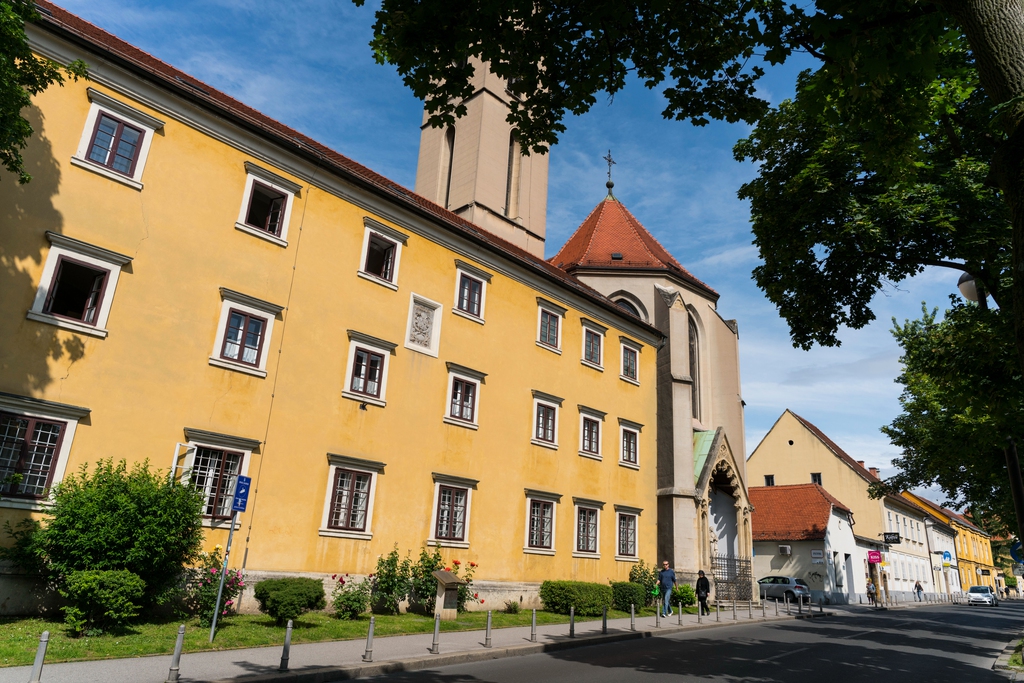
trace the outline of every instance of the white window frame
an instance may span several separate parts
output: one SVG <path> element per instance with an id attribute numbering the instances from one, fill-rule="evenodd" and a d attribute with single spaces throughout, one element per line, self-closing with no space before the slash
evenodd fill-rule
<path id="1" fill-rule="evenodd" d="M 643 509 L 634 507 L 622 505 L 615 505 L 614 508 L 616 513 L 615 524 L 615 561 L 638 563 L 641 557 L 640 544 L 640 528 L 639 519 Z M 619 522 L 622 516 L 628 516 L 633 518 L 635 526 L 634 530 L 635 540 L 634 555 L 620 555 L 619 550 L 621 538 Z"/>
<path id="2" fill-rule="evenodd" d="M 14 415 L 62 423 L 65 425 L 59 448 L 55 454 L 56 462 L 52 467 L 51 488 L 62 481 L 67 469 L 70 453 L 79 421 L 89 416 L 90 409 L 51 401 L 0 392 L 0 411 Z M 43 511 L 52 505 L 52 497 L 41 499 L 17 498 L 0 495 L 0 507 L 33 511 Z"/>
<path id="3" fill-rule="evenodd" d="M 238 217 L 235 223 L 235 228 L 240 231 L 255 236 L 282 247 L 288 247 L 287 236 L 295 198 L 303 187 L 247 160 L 244 164 L 246 172 L 246 182 Z M 286 199 L 284 211 L 281 220 L 281 226 L 280 235 L 274 235 L 246 223 L 246 219 L 254 186 L 257 182 L 285 195 Z"/>
<path id="4" fill-rule="evenodd" d="M 596 370 L 603 372 L 604 366 L 607 339 L 606 338 L 607 328 L 595 322 L 585 318 L 581 318 L 582 329 L 581 340 L 581 364 Z M 600 340 L 600 354 L 599 363 L 594 363 L 586 359 L 586 339 L 588 331 L 598 336 Z"/>
<path id="5" fill-rule="evenodd" d="M 322 537 L 344 538 L 358 540 L 371 540 L 373 536 L 372 528 L 375 494 L 379 476 L 384 475 L 385 463 L 381 462 L 328 453 L 328 473 L 326 491 L 320 527 L 317 534 Z M 368 497 L 365 528 L 363 532 L 332 528 L 329 525 L 335 476 L 338 469 L 342 469 L 371 475 Z"/>
<path id="6" fill-rule="evenodd" d="M 455 259 L 456 268 L 455 289 L 452 312 L 454 314 L 480 324 L 485 324 L 487 292 L 493 276 L 488 272 L 459 259 Z M 481 282 L 480 312 L 478 316 L 459 308 L 462 276 L 464 275 Z"/>
<path id="7" fill-rule="evenodd" d="M 359 277 L 396 291 L 398 290 L 398 280 L 400 269 L 400 265 L 403 248 L 408 245 L 408 235 L 368 217 L 364 217 L 364 236 L 357 271 Z M 392 278 L 388 281 L 364 270 L 371 237 L 373 235 L 395 244 L 395 253 L 392 268 Z"/>
<path id="8" fill-rule="evenodd" d="M 110 96 L 89 87 L 86 92 L 91 103 L 77 150 L 70 160 L 71 164 L 141 191 L 144 185 L 141 180 L 155 132 L 164 127 L 164 122 Z M 89 148 L 96 128 L 97 121 L 101 113 L 126 122 L 142 130 L 143 136 L 132 177 L 122 174 L 100 165 L 88 159 Z"/>
<path id="9" fill-rule="evenodd" d="M 266 368 L 270 350 L 274 322 L 285 308 L 221 286 L 220 293 L 222 301 L 213 350 L 209 359 L 209 365 L 263 378 L 267 376 Z M 229 316 L 232 309 L 249 314 L 266 320 L 266 327 L 263 332 L 262 345 L 258 364 L 255 366 L 221 357 Z"/>
<path id="10" fill-rule="evenodd" d="M 99 338 L 104 338 L 109 334 L 106 327 L 121 268 L 132 261 L 131 257 L 47 230 L 46 236 L 50 243 L 50 247 L 33 303 L 26 315 L 28 319 Z M 54 315 L 44 311 L 60 258 L 65 257 L 94 267 L 108 273 L 97 313 L 95 324 L 89 324 Z"/>
<path id="11" fill-rule="evenodd" d="M 415 293 L 411 293 L 410 298 L 405 336 L 405 348 L 436 358 L 438 356 L 439 342 L 441 331 L 443 305 Z M 425 347 L 413 342 L 412 338 L 414 315 L 417 305 L 430 310 L 433 317 L 431 325 L 431 334 L 429 346 Z"/>
<path id="12" fill-rule="evenodd" d="M 604 502 L 589 499 L 573 497 L 574 506 L 573 523 L 573 536 L 572 557 L 583 559 L 600 559 L 601 555 L 601 525 Z M 588 509 L 595 509 L 597 512 L 597 518 L 596 527 L 597 531 L 596 540 L 596 552 L 587 552 L 578 550 L 579 542 L 579 511 L 581 508 Z"/>
<path id="13" fill-rule="evenodd" d="M 639 343 L 625 337 L 620 336 L 620 379 L 629 383 L 640 386 L 640 363 L 642 344 Z M 624 369 L 626 353 L 627 349 L 635 353 L 636 361 L 636 378 L 631 378 L 625 375 L 623 371 Z"/>
<path id="14" fill-rule="evenodd" d="M 386 390 L 391 356 L 396 355 L 397 345 L 354 330 L 347 330 L 349 341 L 349 348 L 344 373 L 342 396 L 358 403 L 386 407 Z M 382 355 L 384 362 L 381 374 L 379 396 L 376 397 L 351 391 L 351 384 L 355 355 L 357 347 L 366 349 Z"/>
<path id="15" fill-rule="evenodd" d="M 253 451 L 258 449 L 261 443 L 259 440 L 216 433 L 193 428 L 185 428 L 186 443 L 176 445 L 174 461 L 172 465 L 172 473 L 183 481 L 189 481 L 197 449 L 203 447 L 215 450 L 236 452 L 242 454 L 239 475 L 248 476 Z M 202 519 L 202 526 L 215 529 L 230 529 L 230 520 L 210 518 L 204 515 Z M 185 452 L 180 454 L 180 445 L 185 445 Z M 241 526 L 241 520 L 234 526 L 237 531 Z"/>
<path id="16" fill-rule="evenodd" d="M 582 405 L 578 405 L 579 417 L 579 444 L 578 453 L 580 456 L 596 460 L 602 460 L 604 452 L 603 446 L 604 436 L 604 423 L 607 413 Z M 596 453 L 584 450 L 584 424 L 587 419 L 598 422 L 598 432 L 597 449 Z"/>
<path id="17" fill-rule="evenodd" d="M 541 297 L 537 297 L 538 308 L 537 319 L 537 326 L 535 336 L 535 342 L 538 347 L 552 352 L 561 355 L 562 343 L 564 329 L 566 318 L 567 309 L 560 306 Z M 546 343 L 540 340 L 541 324 L 543 312 L 551 314 L 559 319 L 557 338 L 557 346 L 553 347 Z"/>
<path id="18" fill-rule="evenodd" d="M 558 506 L 561 501 L 561 494 L 526 488 L 525 492 L 526 508 L 524 530 L 524 536 L 523 553 L 528 554 L 551 556 L 556 555 L 557 539 L 557 528 Z M 539 502 L 552 503 L 552 512 L 551 549 L 530 546 L 530 516 L 532 504 L 535 500 Z"/>
<path id="19" fill-rule="evenodd" d="M 452 362 L 447 362 L 448 378 L 445 408 L 443 422 L 455 426 L 475 430 L 479 428 L 480 397 L 487 374 L 469 368 Z M 473 402 L 473 420 L 469 421 L 451 416 L 451 403 L 454 380 L 458 379 L 476 385 Z"/>
<path id="20" fill-rule="evenodd" d="M 533 407 L 531 413 L 530 431 L 532 444 L 554 450 L 558 450 L 559 444 L 559 432 L 560 410 L 564 399 L 533 389 Z M 537 438 L 537 414 L 539 405 L 543 405 L 549 407 L 554 408 L 555 413 L 554 420 L 554 442 L 549 442 Z"/>
<path id="21" fill-rule="evenodd" d="M 618 418 L 619 428 L 619 465 L 631 469 L 639 470 L 641 465 L 640 447 L 641 441 L 641 434 L 643 425 L 620 417 Z M 636 436 L 636 454 L 637 460 L 635 464 L 624 459 L 623 436 L 626 431 L 633 432 Z"/>
<path id="22" fill-rule="evenodd" d="M 433 471 L 432 476 L 434 484 L 429 535 L 426 544 L 430 546 L 466 549 L 470 547 L 470 529 L 473 492 L 477 488 L 478 480 L 440 473 Z M 439 496 L 439 490 L 441 486 L 466 489 L 467 493 L 464 534 L 463 535 L 464 541 L 456 541 L 436 538 L 437 513 Z"/>

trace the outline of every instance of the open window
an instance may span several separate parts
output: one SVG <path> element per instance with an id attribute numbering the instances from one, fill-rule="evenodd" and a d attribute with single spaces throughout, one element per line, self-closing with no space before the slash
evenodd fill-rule
<path id="1" fill-rule="evenodd" d="M 279 175 L 250 162 L 245 162 L 246 182 L 239 214 L 235 224 L 236 229 L 266 240 L 283 247 L 287 246 L 288 227 L 295 198 L 301 191 L 301 186 Z"/>
<path id="2" fill-rule="evenodd" d="M 364 218 L 365 227 L 364 240 L 358 276 L 396 290 L 402 249 L 408 243 L 408 236 L 392 228 L 369 218 Z"/>

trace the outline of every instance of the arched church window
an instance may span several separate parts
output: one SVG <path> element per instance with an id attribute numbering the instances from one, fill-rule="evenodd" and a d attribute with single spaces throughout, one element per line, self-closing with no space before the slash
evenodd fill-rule
<path id="1" fill-rule="evenodd" d="M 635 306 L 632 303 L 625 299 L 620 299 L 615 302 L 617 306 L 631 314 L 639 318 L 641 317 L 639 312 Z"/>
<path id="2" fill-rule="evenodd" d="M 691 396 L 692 416 L 697 419 L 700 419 L 700 374 L 699 343 L 696 324 L 692 315 L 688 317 L 689 341 L 689 372 L 692 380 L 691 389 Z"/>
<path id="3" fill-rule="evenodd" d="M 442 156 L 443 167 L 440 177 L 444 178 L 444 205 L 446 209 L 450 209 L 450 199 L 452 171 L 454 157 L 455 131 L 454 127 L 449 126 L 446 131 L 444 152 Z"/>
<path id="4" fill-rule="evenodd" d="M 517 131 L 512 131 L 509 136 L 508 159 L 506 185 L 505 210 L 504 215 L 510 218 L 518 218 L 519 210 L 519 185 L 522 154 L 520 148 Z"/>

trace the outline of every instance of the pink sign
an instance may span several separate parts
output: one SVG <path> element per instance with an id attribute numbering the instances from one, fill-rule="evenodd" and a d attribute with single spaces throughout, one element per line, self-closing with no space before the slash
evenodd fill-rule
<path id="1" fill-rule="evenodd" d="M 882 562 L 881 553 L 880 551 L 868 551 L 868 562 L 871 564 L 878 564 Z"/>

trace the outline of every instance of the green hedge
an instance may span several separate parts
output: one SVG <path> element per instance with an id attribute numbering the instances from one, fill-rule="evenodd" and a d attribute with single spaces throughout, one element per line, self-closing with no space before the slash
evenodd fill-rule
<path id="1" fill-rule="evenodd" d="M 87 570 L 72 572 L 61 579 L 59 592 L 70 604 L 62 608 L 66 624 L 74 635 L 84 633 L 101 633 L 104 629 L 121 628 L 139 615 L 146 585 L 138 575 L 125 570 Z"/>
<path id="2" fill-rule="evenodd" d="M 695 605 L 697 601 L 696 593 L 692 585 L 686 584 L 682 584 L 674 587 L 672 594 L 672 604 L 676 605 L 680 604 L 685 607 Z"/>
<path id="3" fill-rule="evenodd" d="M 568 614 L 571 607 L 575 607 L 575 614 L 583 616 L 601 616 L 603 608 L 612 606 L 612 587 L 606 584 L 571 581 L 544 581 L 540 589 L 540 596 L 546 609 L 555 613 Z"/>
<path id="4" fill-rule="evenodd" d="M 649 602 L 649 596 L 645 587 L 639 584 L 631 582 L 612 582 L 611 586 L 613 598 L 613 606 L 620 611 L 628 612 L 632 604 L 638 611 Z"/>
<path id="5" fill-rule="evenodd" d="M 260 582 L 255 586 L 254 593 L 260 611 L 274 618 L 280 626 L 290 619 L 294 620 L 306 611 L 323 609 L 327 606 L 322 582 L 318 579 L 308 578 L 283 578 L 279 579 L 268 579 Z"/>

